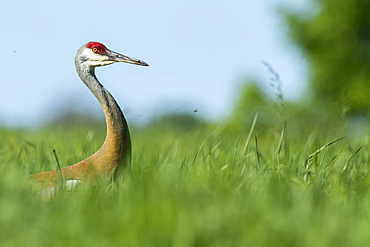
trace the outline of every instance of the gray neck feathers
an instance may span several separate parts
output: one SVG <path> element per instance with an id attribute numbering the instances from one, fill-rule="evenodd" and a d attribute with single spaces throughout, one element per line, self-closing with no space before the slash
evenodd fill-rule
<path id="1" fill-rule="evenodd" d="M 115 134 L 120 134 L 127 135 L 122 132 L 128 132 L 128 127 L 125 119 L 121 110 L 119 106 L 113 97 L 109 92 L 97 79 L 95 74 L 94 67 L 89 66 L 85 63 L 77 60 L 76 57 L 76 66 L 77 72 L 81 79 L 84 83 L 96 97 L 100 103 L 103 109 L 105 116 L 107 124 L 111 124 L 114 128 L 117 133 Z"/>

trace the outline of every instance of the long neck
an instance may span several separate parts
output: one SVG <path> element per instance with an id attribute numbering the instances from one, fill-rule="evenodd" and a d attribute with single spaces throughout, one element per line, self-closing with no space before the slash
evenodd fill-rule
<path id="1" fill-rule="evenodd" d="M 93 155 L 97 163 L 102 163 L 105 167 L 109 167 L 114 170 L 125 165 L 129 165 L 131 161 L 131 141 L 128 126 L 123 114 L 118 104 L 108 90 L 102 86 L 102 85 L 95 76 L 94 68 L 76 64 L 76 68 L 79 75 L 82 80 L 99 101 L 104 112 L 107 128 L 107 133 L 105 141 L 103 145 L 98 152 Z M 97 170 L 105 169 L 100 164 L 95 164 Z"/>

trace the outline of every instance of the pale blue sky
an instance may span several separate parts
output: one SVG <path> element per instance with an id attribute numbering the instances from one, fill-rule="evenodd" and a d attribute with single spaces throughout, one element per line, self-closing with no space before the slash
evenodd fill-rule
<path id="1" fill-rule="evenodd" d="M 11 126 L 32 125 L 50 120 L 60 109 L 73 108 L 78 112 L 90 112 L 102 115 L 99 104 L 78 77 L 74 65 L 74 58 L 78 47 L 90 41 L 100 41 L 110 49 L 142 60 L 149 63 L 150 67 L 143 67 L 126 64 L 116 64 L 95 70 L 99 79 L 117 100 L 131 122 L 145 121 L 155 114 L 174 111 L 179 108 L 183 111 L 190 112 L 197 107 L 200 116 L 213 120 L 221 119 L 228 116 L 234 104 L 240 82 L 247 76 L 258 77 L 268 90 L 269 75 L 265 67 L 261 64 L 262 60 L 269 62 L 282 77 L 284 94 L 291 99 L 297 98 L 305 88 L 306 74 L 306 65 L 296 48 L 292 47 L 286 36 L 287 29 L 276 10 L 279 5 L 302 9 L 306 0 L 297 1 L 281 0 L 239 0 L 219 1 L 215 0 L 159 1 L 78 1 L 74 0 L 56 1 L 43 0 L 35 1 L 4 1 L 0 10 L 0 46 L 2 50 L 0 62 L 0 124 Z"/>

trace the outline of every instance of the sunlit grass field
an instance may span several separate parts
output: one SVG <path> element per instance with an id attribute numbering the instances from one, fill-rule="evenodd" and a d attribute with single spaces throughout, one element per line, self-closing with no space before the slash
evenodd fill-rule
<path id="1" fill-rule="evenodd" d="M 202 124 L 189 130 L 166 128 L 159 125 L 142 129 L 132 129 L 133 155 L 132 167 L 115 183 L 86 184 L 78 187 L 74 193 L 59 191 L 51 202 L 43 201 L 36 191 L 31 190 L 27 176 L 34 173 L 58 168 L 53 152 L 55 148 L 61 167 L 68 166 L 90 155 L 100 147 L 105 137 L 105 127 L 74 126 L 70 127 L 53 126 L 32 130 L 18 130 L 0 129 L 0 246 L 185 246 L 368 246 L 370 242 L 370 156 L 366 135 L 358 140 L 346 137 L 341 139 L 345 133 L 325 135 L 314 132 L 307 135 L 293 136 L 289 123 L 277 125 L 269 133 L 259 134 L 251 121 L 242 133 L 230 134 L 222 126 Z"/>

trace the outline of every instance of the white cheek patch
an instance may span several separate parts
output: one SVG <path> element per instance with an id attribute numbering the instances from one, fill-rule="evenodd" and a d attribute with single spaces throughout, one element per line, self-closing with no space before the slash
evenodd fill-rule
<path id="1" fill-rule="evenodd" d="M 82 55 L 87 58 L 87 62 L 92 66 L 96 67 L 97 66 L 104 66 L 109 65 L 115 63 L 115 61 L 111 61 L 108 57 L 94 53 L 91 49 L 86 48 L 83 52 Z"/>
<path id="2" fill-rule="evenodd" d="M 81 56 L 85 57 L 89 59 L 95 55 L 96 55 L 91 49 L 85 48 L 81 54 Z"/>

